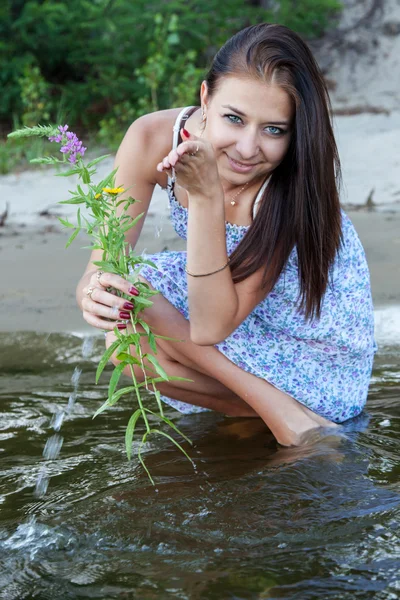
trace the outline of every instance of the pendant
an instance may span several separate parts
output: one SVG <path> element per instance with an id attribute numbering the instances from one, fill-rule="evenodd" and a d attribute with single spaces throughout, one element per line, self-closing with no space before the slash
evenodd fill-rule
<path id="1" fill-rule="evenodd" d="M 232 200 L 230 203 L 233 207 L 234 206 L 236 205 L 236 202 Z"/>

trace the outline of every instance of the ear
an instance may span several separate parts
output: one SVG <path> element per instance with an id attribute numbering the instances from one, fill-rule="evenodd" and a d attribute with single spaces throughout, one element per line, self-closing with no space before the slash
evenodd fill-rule
<path id="1" fill-rule="evenodd" d="M 208 88 L 207 83 L 204 79 L 201 84 L 200 95 L 201 104 L 204 109 L 207 110 L 208 98 Z"/>

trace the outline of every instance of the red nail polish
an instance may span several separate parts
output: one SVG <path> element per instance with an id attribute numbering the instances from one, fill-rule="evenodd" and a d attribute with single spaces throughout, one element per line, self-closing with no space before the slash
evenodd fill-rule
<path id="1" fill-rule="evenodd" d="M 131 286 L 128 291 L 129 294 L 134 296 L 138 296 L 139 295 L 139 291 L 133 286 Z"/>
<path id="2" fill-rule="evenodd" d="M 131 316 L 129 312 L 123 311 L 119 311 L 119 317 L 122 319 L 130 319 L 130 315 Z"/>
<path id="3" fill-rule="evenodd" d="M 127 325 L 124 323 L 117 323 L 117 328 L 120 330 L 126 329 Z"/>
<path id="4" fill-rule="evenodd" d="M 190 133 L 184 128 L 183 127 L 182 131 L 185 136 L 186 137 L 190 137 Z"/>
<path id="5" fill-rule="evenodd" d="M 123 305 L 123 308 L 129 310 L 133 310 L 135 305 L 130 302 L 126 301 Z"/>

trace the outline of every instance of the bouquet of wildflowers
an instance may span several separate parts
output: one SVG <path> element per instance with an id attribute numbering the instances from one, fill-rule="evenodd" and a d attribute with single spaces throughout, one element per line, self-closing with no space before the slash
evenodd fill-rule
<path id="1" fill-rule="evenodd" d="M 30 162 L 59 166 L 69 164 L 70 168 L 56 174 L 65 177 L 76 175 L 81 181 L 68 199 L 59 203 L 77 205 L 77 223 L 73 224 L 66 219 L 58 218 L 64 227 L 73 230 L 67 242 L 67 248 L 83 229 L 91 239 L 91 249 L 102 250 L 102 260 L 93 262 L 99 269 L 120 275 L 133 284 L 139 292 L 135 299 L 135 305 L 130 317 L 131 330 L 119 330 L 116 325 L 114 332 L 117 339 L 104 353 L 99 363 L 96 374 L 96 383 L 112 355 L 116 354 L 119 363 L 114 369 L 110 378 L 107 399 L 95 413 L 94 417 L 115 404 L 124 396 L 129 395 L 136 399 L 137 406 L 128 423 L 125 437 L 126 453 L 131 460 L 134 431 L 139 419 L 143 419 L 145 430 L 137 450 L 138 458 L 150 479 L 154 483 L 142 457 L 142 450 L 150 435 L 158 434 L 167 438 L 173 443 L 191 460 L 185 450 L 170 434 L 159 427 L 166 425 L 191 444 L 190 440 L 164 414 L 157 382 L 182 379 L 178 377 L 169 377 L 156 358 L 158 337 L 141 317 L 141 311 L 152 305 L 151 296 L 158 293 L 137 278 L 143 264 L 153 264 L 144 258 L 135 254 L 125 239 L 125 233 L 143 217 L 143 213 L 133 219 L 126 211 L 135 201 L 132 197 L 120 199 L 126 189 L 115 186 L 116 169 L 98 183 L 93 182 L 97 164 L 109 155 L 102 156 L 85 164 L 83 159 L 86 149 L 75 133 L 68 130 L 68 126 L 37 126 L 18 130 L 8 135 L 15 138 L 41 136 L 61 145 L 62 159 L 51 157 L 35 158 Z M 142 395 L 144 391 L 154 393 L 157 402 L 158 412 L 147 407 Z M 127 366 L 131 374 L 132 383 L 124 387 L 118 387 L 121 374 Z M 142 382 L 137 382 L 133 366 L 141 366 L 144 376 Z M 153 354 L 143 353 L 141 341 L 145 335 Z M 144 366 L 145 358 L 152 366 L 152 376 L 148 376 Z M 81 214 L 81 204 L 86 208 L 85 215 Z M 126 297 L 116 290 L 119 296 Z"/>

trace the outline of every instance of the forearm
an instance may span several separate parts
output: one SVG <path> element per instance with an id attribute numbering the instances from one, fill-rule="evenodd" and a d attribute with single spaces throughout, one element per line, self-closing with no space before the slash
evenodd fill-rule
<path id="1" fill-rule="evenodd" d="M 203 277 L 194 277 L 187 274 L 191 338 L 195 343 L 209 345 L 219 342 L 230 333 L 230 326 L 234 319 L 238 308 L 238 298 L 229 267 L 217 273 Z M 225 215 L 222 190 L 217 190 L 213 195 L 201 196 L 189 196 L 188 237 L 187 248 L 187 267 L 190 272 L 196 274 L 210 273 L 225 265 L 228 260 L 226 245 Z"/>

